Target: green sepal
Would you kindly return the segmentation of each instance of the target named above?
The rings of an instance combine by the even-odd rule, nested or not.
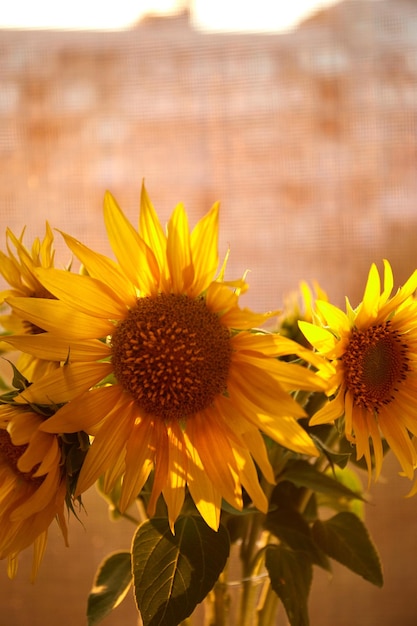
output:
[[[109,555],[101,564],[97,572],[93,587],[88,598],[87,611],[88,626],[95,626],[115,608],[120,604],[127,594],[132,583],[131,556],[129,552],[121,551]]]
[[[354,514],[350,512],[341,512],[326,521],[317,520],[313,525],[312,530],[313,538],[326,554],[376,586],[383,587],[383,577],[380,559],[366,527],[362,521]]]
[[[229,554],[230,544],[228,533],[222,524],[217,532],[211,529],[199,515],[180,516],[174,526],[175,534],[172,533],[166,518],[153,518],[142,523],[134,536],[132,550],[132,564],[134,583],[134,593],[144,626],[176,626],[190,615],[198,603],[202,601],[213,587],[225,565]]]
[[[265,560],[265,565],[269,574],[273,591],[278,595],[282,602],[291,626],[309,626],[308,603],[308,598],[311,586],[313,574],[313,569],[311,561],[308,555],[304,552],[296,550],[292,550],[283,545],[270,545],[266,547]]]

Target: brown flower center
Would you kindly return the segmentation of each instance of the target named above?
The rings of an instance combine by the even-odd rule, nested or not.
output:
[[[192,299],[186,296],[174,294],[161,294],[155,297],[140,298],[130,311],[127,318],[117,326],[112,338],[114,372],[120,383],[146,412],[167,419],[179,419],[195,413],[210,406],[216,395],[223,393],[226,389],[232,351],[229,331],[220,322],[218,316],[208,309],[203,299]]]
[[[395,394],[398,390],[398,386],[406,379],[409,368],[408,346],[404,342],[400,333],[392,329],[390,321],[374,326],[362,331],[358,330],[353,331],[346,351],[342,358],[344,366],[346,384],[354,399],[355,404],[376,412],[384,405],[388,404],[395,399]]]
[[[18,461],[27,448],[27,445],[14,445],[11,440],[9,433],[4,429],[0,429],[0,458],[6,461],[10,468],[17,474],[26,481],[42,483],[43,478],[34,478],[32,474],[36,471],[37,467],[36,465],[31,472],[21,472],[18,468]]]

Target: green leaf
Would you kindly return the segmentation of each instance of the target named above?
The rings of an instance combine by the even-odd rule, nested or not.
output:
[[[190,615],[198,603],[202,601],[212,588],[223,569],[228,558],[230,545],[229,537],[225,528],[221,525],[217,533],[208,526],[201,517],[194,515],[179,517],[175,525],[175,535],[171,532],[166,518],[153,518],[140,525],[134,537],[132,550],[135,599],[145,626],[176,626]]]
[[[319,507],[323,507],[332,508],[335,512],[349,511],[353,513],[363,520],[365,507],[363,500],[347,498],[343,496],[337,498],[323,494],[317,494],[317,503]],[[347,467],[342,470],[338,467],[334,467],[333,471],[329,467],[326,471],[326,474],[331,476],[334,473],[336,479],[354,492],[359,492],[362,488],[362,483],[358,475],[351,467]]]
[[[336,452],[332,449],[328,447],[317,437],[313,433],[309,433],[311,437],[315,443],[320,452],[327,458],[332,467],[336,465],[342,469],[345,468],[350,459],[352,455],[352,451],[340,452]]]
[[[94,626],[98,623],[115,608],[120,604],[126,595],[132,583],[131,560],[131,556],[129,552],[115,552],[109,556],[101,563],[96,576],[93,587],[88,598],[87,610],[88,626]]]
[[[299,460],[288,464],[286,468],[279,478],[281,480],[287,480],[299,487],[304,487],[310,489],[315,492],[325,493],[329,496],[363,499],[361,494],[353,491],[332,477],[325,474],[319,471],[312,465],[306,461]]]
[[[380,587],[384,584],[380,560],[375,547],[363,522],[355,514],[348,512],[342,512],[325,521],[316,521],[312,528],[313,537],[317,543],[328,555],[373,584]]]
[[[279,508],[276,510],[269,512],[265,521],[265,528],[274,534],[281,542],[285,542],[290,548],[296,551],[302,552],[314,563],[327,570],[330,570],[330,564],[325,554],[314,541],[312,537],[310,528],[308,524],[301,514],[296,510],[285,508]]]
[[[271,580],[271,587],[279,597],[283,604],[290,622],[291,626],[309,626],[308,605],[308,597],[311,585],[313,573],[310,559],[302,552],[292,550],[282,545],[269,545],[266,549],[265,564]]]

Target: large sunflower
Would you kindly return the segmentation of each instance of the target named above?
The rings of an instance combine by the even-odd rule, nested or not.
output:
[[[417,456],[409,434],[417,435],[417,309],[415,300],[411,297],[417,286],[417,270],[392,297],[393,277],[389,263],[384,261],[384,286],[381,293],[380,276],[375,265],[371,266],[362,303],[353,310],[348,301],[346,313],[328,302],[317,301],[316,306],[322,323],[318,325],[300,322],[300,327],[310,343],[331,362],[333,371],[330,375],[330,401],[314,415],[309,424],[314,425],[332,422],[344,416],[344,430],[347,439],[356,445],[358,459],[364,456],[370,473],[374,463],[376,479],[380,473],[383,459],[383,438],[394,452],[407,476],[412,478]]]
[[[49,526],[56,517],[67,545],[67,526],[64,512],[67,487],[58,437],[40,430],[44,418],[26,405],[16,406],[5,404],[0,407],[0,559],[8,558],[8,576],[13,578],[17,570],[17,556],[23,550],[33,544],[32,581],[35,578],[45,550]]]
[[[46,433],[85,431],[95,436],[79,478],[78,491],[83,491],[104,474],[105,490],[110,490],[117,479],[123,476],[120,509],[125,510],[138,495],[153,469],[153,487],[147,511],[152,515],[161,492],[165,498],[171,526],[182,508],[186,485],[202,516],[213,529],[218,527],[222,497],[239,510],[242,506],[242,485],[257,507],[265,512],[268,502],[259,484],[254,459],[268,481],[275,481],[260,431],[294,451],[310,455],[318,454],[312,441],[294,418],[305,416],[302,408],[288,392],[295,389],[325,389],[325,384],[309,368],[281,361],[276,357],[297,353],[307,358],[313,353],[278,335],[253,330],[272,314],[257,314],[238,306],[239,293],[247,287],[243,279],[230,283],[214,278],[218,265],[218,203],[190,230],[183,205],[177,205],[164,232],[143,186],[138,231],[127,220],[109,193],[104,197],[105,226],[118,263],[92,251],[68,235],[63,235],[68,246],[84,265],[89,275],[77,275],[53,269],[38,271],[36,276],[58,300],[8,299],[16,313],[49,331],[39,336],[10,338],[13,346],[44,358],[65,360],[65,364],[50,377],[33,385],[21,397],[30,403],[32,394],[57,403],[71,401],[41,426]]]
[[[24,231],[18,239],[8,228],[6,238],[7,254],[0,250],[0,274],[8,284],[8,288],[0,292],[0,306],[7,297],[18,297],[53,298],[52,294],[45,289],[36,276],[36,268],[47,268],[52,267],[54,262],[53,233],[47,222],[45,236],[41,242],[38,237],[34,240],[30,250],[23,243]],[[53,363],[22,353],[17,363],[18,368],[30,381],[34,379],[48,373],[57,367],[58,363]],[[0,322],[6,333],[13,333],[36,334],[43,332],[42,328],[12,313],[0,315]],[[6,345],[3,342],[0,347],[5,349]]]

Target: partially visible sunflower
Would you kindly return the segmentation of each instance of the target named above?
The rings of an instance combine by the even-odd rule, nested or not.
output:
[[[2,404],[0,411],[0,559],[8,559],[8,574],[11,579],[16,575],[18,554],[23,550],[33,544],[32,580],[35,580],[46,546],[48,529],[55,517],[62,532],[66,545],[68,545],[66,520],[64,512],[67,489],[66,477],[62,465],[61,449],[58,436],[44,432],[40,428],[44,422],[44,418],[28,406],[22,405]]]
[[[309,322],[313,322],[318,313],[315,308],[315,300],[321,300],[328,301],[327,293],[321,288],[317,281],[313,282],[312,289],[306,281],[301,281],[299,285],[299,290],[290,293],[284,300],[284,309],[279,318],[279,332],[285,336],[309,348],[307,340],[301,332],[298,323],[301,320]]]
[[[0,306],[7,297],[21,298],[53,298],[52,294],[46,290],[36,276],[36,268],[52,268],[54,261],[53,238],[52,230],[47,222],[44,240],[35,239],[29,251],[23,243],[24,230],[18,239],[8,228],[6,232],[7,254],[0,250],[0,273],[10,287],[0,292]],[[18,368],[29,380],[33,380],[55,369],[59,364],[48,361],[22,353],[17,363]],[[43,329],[27,320],[21,318],[13,313],[0,315],[0,322],[6,333],[21,334],[35,334],[42,333]],[[3,349],[7,347],[3,341],[0,345]]]
[[[105,196],[104,213],[108,236],[119,264],[91,250],[65,233],[65,242],[87,269],[88,275],[77,275],[57,270],[38,270],[37,275],[43,286],[58,300],[7,299],[16,313],[49,331],[39,336],[10,338],[13,346],[44,358],[67,360],[64,366],[23,393],[21,399],[30,402],[38,393],[49,401],[69,403],[41,426],[46,433],[85,431],[95,436],[79,477],[78,492],[84,491],[104,474],[104,488],[108,492],[123,475],[120,509],[125,510],[137,497],[153,469],[153,488],[147,510],[153,516],[161,492],[166,502],[171,527],[183,506],[186,485],[202,517],[212,527],[218,529],[222,497],[238,510],[242,508],[242,485],[256,506],[266,512],[268,502],[259,482],[254,460],[270,483],[275,479],[260,430],[290,450],[309,455],[318,455],[313,442],[296,420],[306,414],[288,392],[297,389],[311,390],[324,389],[327,385],[306,367],[281,361],[277,357],[294,353],[314,359],[314,354],[281,336],[252,330],[273,314],[257,314],[239,307],[239,293],[247,287],[244,281],[224,282],[223,272],[215,279],[218,263],[218,204],[214,205],[190,233],[186,212],[180,203],[174,210],[165,233],[143,186],[138,231],[133,228],[109,193]],[[63,319],[62,306],[72,312]]]
[[[383,438],[387,442],[399,461],[406,475],[412,478],[417,456],[410,435],[417,436],[417,305],[412,296],[417,287],[417,270],[391,298],[393,283],[392,271],[388,261],[384,261],[384,286],[381,292],[380,277],[375,264],[371,266],[362,303],[354,310],[347,301],[346,313],[328,302],[317,301],[316,306],[322,319],[322,326],[300,321],[300,327],[306,337],[319,353],[331,362],[333,373],[328,375],[330,386],[330,401],[311,418],[310,425],[329,423],[344,417],[344,430],[347,439],[356,445],[358,459],[365,457],[370,476],[374,465],[376,479],[380,473],[383,460]]]

